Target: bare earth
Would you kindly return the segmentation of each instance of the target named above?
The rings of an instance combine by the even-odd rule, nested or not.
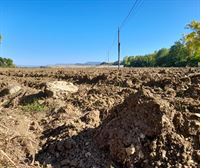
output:
[[[125,69],[121,69],[119,73],[117,69],[95,68],[79,68],[57,69],[0,69],[0,167],[5,168],[40,168],[44,167],[51,168],[142,168],[154,168],[158,167],[169,168],[200,168],[200,69],[196,68],[181,68],[161,69],[157,68]],[[74,86],[78,87],[78,91],[66,94],[59,94],[55,97],[47,93],[46,88],[47,82],[62,81],[71,82]]]

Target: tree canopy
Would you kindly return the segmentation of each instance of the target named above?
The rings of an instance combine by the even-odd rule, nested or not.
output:
[[[12,59],[8,58],[6,58],[0,57],[0,67],[15,67],[15,66]],[[2,40],[2,35],[0,33],[0,45]]]
[[[163,48],[150,54],[139,56],[126,56],[123,61],[124,66],[129,67],[176,67],[193,66],[197,66],[200,62],[200,22],[194,21],[191,22],[191,23],[186,26],[186,28],[190,30],[191,32],[187,34],[181,39],[168,49],[167,48]]]

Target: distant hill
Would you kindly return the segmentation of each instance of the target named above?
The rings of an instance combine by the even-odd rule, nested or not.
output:
[[[102,63],[100,62],[87,62],[84,64],[89,65],[100,65]]]
[[[102,62],[87,62],[85,63],[81,63],[67,64],[62,64],[48,65],[45,67],[64,67],[79,66],[96,66],[101,65]]]
[[[85,63],[77,63],[74,65],[99,65],[103,62],[87,62]]]

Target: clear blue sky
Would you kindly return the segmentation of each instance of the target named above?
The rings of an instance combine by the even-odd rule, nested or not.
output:
[[[128,13],[134,1],[135,0],[0,0],[0,32],[3,36],[2,44],[0,47],[0,56],[12,58],[17,65],[42,65],[62,63],[81,63],[89,61],[107,61],[107,51],[112,44],[113,40],[117,35],[117,28]],[[121,32],[121,41],[122,57],[129,55],[137,55],[150,53],[164,47],[170,47],[176,40],[180,39],[183,33],[188,32],[184,28],[186,24],[193,20],[200,21],[200,0],[144,0],[143,5],[131,16]],[[117,42],[110,51],[110,60],[117,60]]]

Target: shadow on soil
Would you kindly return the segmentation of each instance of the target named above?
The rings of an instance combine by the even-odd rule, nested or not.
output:
[[[24,96],[20,99],[19,104],[25,105],[28,104],[32,103],[36,100],[44,98],[48,97],[47,96],[44,92],[40,91],[39,93],[27,95]]]
[[[51,128],[43,132],[43,136],[41,136],[41,141],[46,140],[45,144],[43,145],[41,149],[36,156],[36,160],[42,165],[50,164],[54,168],[68,167],[77,168],[87,168],[91,167],[100,168],[107,168],[111,166],[116,168],[123,167],[113,162],[108,153],[108,151],[104,150],[100,150],[98,146],[95,141],[96,134],[100,128],[87,128],[73,136],[69,136],[71,131],[75,131],[76,133],[77,128],[70,125],[62,125],[55,128]],[[118,105],[108,112],[112,113],[116,112],[119,106]]]

